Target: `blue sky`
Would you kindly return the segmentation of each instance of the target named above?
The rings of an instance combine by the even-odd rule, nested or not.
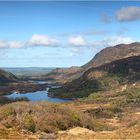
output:
[[[0,67],[59,67],[80,66],[84,64],[90,60],[93,56],[103,48],[111,46],[122,43],[129,43],[139,41],[140,9],[140,2],[91,2],[93,1],[85,2],[46,2],[41,2],[0,2],[0,61],[1,59]]]

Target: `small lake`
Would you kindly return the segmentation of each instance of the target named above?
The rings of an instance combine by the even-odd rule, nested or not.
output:
[[[67,102],[72,100],[61,99],[59,98],[53,98],[48,96],[48,92],[46,90],[44,91],[40,91],[32,92],[22,93],[18,93],[12,92],[14,93],[4,96],[10,98],[22,97],[26,97],[31,101],[35,101],[46,100],[52,102]]]

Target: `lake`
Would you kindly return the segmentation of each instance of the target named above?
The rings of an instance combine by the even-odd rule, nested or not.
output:
[[[31,101],[35,101],[46,100],[52,102],[68,102],[72,100],[61,99],[59,98],[53,98],[48,96],[48,92],[46,90],[44,91],[40,91],[32,92],[22,93],[18,93],[14,92],[10,94],[5,96],[6,97],[11,98],[22,97],[26,97]]]

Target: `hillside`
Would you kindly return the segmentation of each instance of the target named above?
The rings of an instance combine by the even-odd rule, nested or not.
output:
[[[130,57],[133,56],[135,56],[140,55],[140,43],[136,42],[137,43],[125,44],[121,44],[111,47],[106,48],[101,51],[95,55],[95,57],[90,61],[86,64],[82,66],[82,68],[87,69],[92,68],[90,67],[95,67],[103,65],[103,64],[111,62],[117,60]]]
[[[136,42],[137,43],[127,44],[121,44],[111,47],[106,48],[101,51],[95,55],[95,57],[86,64],[80,67],[61,68],[54,70],[48,74],[43,76],[45,78],[43,79],[52,80],[61,83],[71,82],[71,81],[80,77],[84,72],[90,68],[100,66],[107,63],[117,60],[130,57],[132,56],[136,56],[140,55],[140,43]]]
[[[82,72],[82,68],[78,67],[76,67],[72,66],[74,67],[64,68],[57,68],[53,70],[51,70],[53,71],[47,74],[48,75],[43,75],[42,78],[46,80],[50,80],[58,83],[66,83],[66,82],[74,80],[74,79],[79,77],[80,75],[81,77]]]
[[[119,60],[114,61],[103,65],[98,67],[92,68],[88,70],[79,78],[68,83],[64,84],[65,85],[61,88],[57,89],[51,93],[50,94],[51,96],[55,96],[63,98],[72,98],[83,97],[88,96],[91,92],[95,92],[100,91],[110,90],[110,89],[123,84],[126,83],[132,83],[140,80],[140,56],[135,56],[127,58],[126,58]]]
[[[27,138],[42,139],[58,139],[63,140],[78,139],[76,140],[87,139],[114,139],[118,138],[119,139],[139,139],[140,137],[139,133],[140,129],[140,107],[139,109],[140,101],[140,83],[135,84],[126,86],[122,86],[121,90],[115,90],[113,89],[107,92],[102,92],[94,93],[87,97],[73,102],[63,103],[51,103],[46,101],[38,102],[19,102],[7,104],[0,107],[0,138],[11,139],[23,139]]]
[[[36,67],[18,67],[14,68],[3,68],[3,69],[12,73],[16,76],[23,79],[23,78],[28,79],[39,79],[41,75],[42,75],[46,74],[50,72],[55,68],[50,68]]]
[[[113,61],[102,65],[97,67],[93,67],[87,70],[77,79],[65,84],[62,88],[56,89],[50,92],[50,96],[56,97],[67,98],[78,98],[72,102],[60,103],[51,103],[46,101],[32,102],[21,102],[11,103],[4,105],[0,106],[0,138],[9,138],[18,139],[23,138],[46,139],[63,139],[67,140],[72,139],[107,139],[105,138],[114,139],[119,138],[126,139],[130,138],[135,139],[140,137],[139,133],[140,129],[140,84],[140,55],[139,55]],[[65,68],[63,72],[61,68],[53,71],[59,73],[62,77],[61,73],[67,73],[67,76],[70,75],[70,70]],[[74,74],[78,69],[81,73],[81,69],[72,67],[71,70]],[[29,85],[29,89],[32,87]]]
[[[5,83],[14,82],[18,80],[16,76],[9,72],[3,71],[5,70],[0,69],[0,83]]]

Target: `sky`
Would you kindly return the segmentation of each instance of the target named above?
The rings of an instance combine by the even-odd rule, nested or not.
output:
[[[18,1],[12,2],[9,1],[5,2],[0,1],[0,67],[62,67],[79,66],[83,65],[95,56],[96,53],[107,47],[113,46],[119,44],[128,44],[134,42],[138,42],[140,39],[140,2],[123,1],[109,2],[102,1],[98,2],[94,1],[60,1],[35,1],[37,2],[30,1],[26,1],[22,2]]]

